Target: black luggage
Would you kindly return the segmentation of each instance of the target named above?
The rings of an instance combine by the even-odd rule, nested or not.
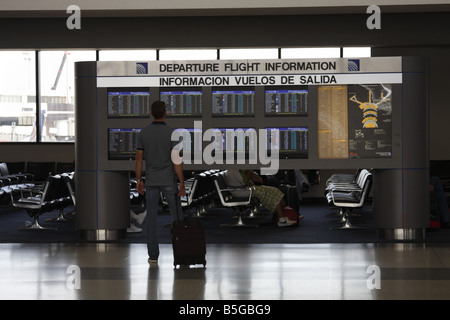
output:
[[[203,229],[199,221],[174,221],[171,226],[171,231],[174,261],[174,268],[178,265],[187,265],[202,264],[206,267],[206,261],[205,257],[206,253],[206,246]]]
[[[298,211],[300,207],[300,201],[299,199],[297,190],[295,186],[285,184],[281,184],[283,185],[280,185],[280,190],[284,193],[286,205],[292,208],[298,212]]]

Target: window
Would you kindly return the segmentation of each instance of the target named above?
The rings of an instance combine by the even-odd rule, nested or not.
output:
[[[38,52],[34,51],[9,51],[5,50],[0,52],[0,142],[71,142],[75,141],[74,132],[74,63],[78,61],[96,61],[96,51],[92,50],[87,51],[77,50],[71,51],[51,50]],[[320,47],[318,48],[261,48],[217,49],[205,49],[151,50],[138,49],[134,50],[98,50],[99,61],[156,61],[159,52],[159,60],[216,60],[219,52],[220,60],[247,59],[278,59],[280,54],[280,59],[336,58],[345,57],[371,57],[371,47]],[[36,81],[39,81],[40,95],[40,110],[37,109]],[[36,57],[39,57],[39,79],[36,73]],[[35,127],[38,120],[39,130]],[[41,133],[38,138],[37,132]]]
[[[220,60],[245,59],[278,59],[278,49],[274,48],[267,49],[220,49]]]
[[[31,142],[36,141],[36,132],[35,128],[36,114],[36,105],[32,99],[36,100],[36,84],[35,80],[36,70],[36,59],[34,51],[0,51],[0,142]]]
[[[285,48],[281,49],[281,59],[297,59],[320,58],[340,58],[340,47],[319,47],[317,48]]]
[[[344,47],[343,50],[343,56],[344,58],[361,57],[371,57],[371,48],[369,47]]]
[[[182,49],[178,50],[159,50],[159,60],[213,60],[217,59],[217,50],[213,49],[201,49],[195,50]]]
[[[74,115],[74,63],[80,61],[96,61],[96,51],[42,51],[40,54],[40,93],[41,97],[40,104],[40,130],[41,136],[40,141],[45,142],[73,142],[75,139],[74,134],[74,126],[75,122]]]
[[[136,61],[141,60],[148,61],[152,61],[156,60],[156,50],[99,50],[99,61]]]

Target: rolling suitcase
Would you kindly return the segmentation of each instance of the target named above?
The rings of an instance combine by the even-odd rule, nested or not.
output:
[[[206,265],[206,261],[205,257],[206,253],[206,247],[203,229],[199,221],[173,221],[171,228],[172,241],[174,260],[174,268],[178,265],[188,265],[201,264]]]
[[[171,226],[171,235],[174,260],[174,268],[178,265],[187,265],[202,264],[206,267],[206,245],[204,235],[203,228],[199,221],[189,221],[185,220],[183,221],[174,221]]]

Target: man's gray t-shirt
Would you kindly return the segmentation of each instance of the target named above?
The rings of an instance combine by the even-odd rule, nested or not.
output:
[[[137,147],[138,150],[143,150],[144,154],[145,168],[145,186],[171,186],[176,185],[176,176],[171,157],[172,148],[178,143],[170,141],[173,129],[164,122],[154,121],[152,123],[142,129],[138,136]]]

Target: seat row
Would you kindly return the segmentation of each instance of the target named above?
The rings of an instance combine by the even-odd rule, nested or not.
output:
[[[249,186],[227,186],[224,175],[226,174],[226,171],[221,171],[213,174],[212,179],[214,183],[214,189],[220,201],[220,205],[224,207],[234,209],[232,210],[238,211],[238,219],[236,223],[232,224],[225,224],[220,226],[234,226],[238,227],[243,226],[248,226],[255,227],[258,225],[251,224],[247,224],[243,222],[243,214],[245,210],[253,206],[258,205],[252,202],[252,195],[253,189]],[[237,197],[232,195],[232,191],[248,191],[248,196],[244,197]]]
[[[10,173],[10,172],[6,163],[0,163],[0,204],[9,204],[10,200],[11,194],[14,190],[20,189],[27,188],[34,186],[34,177],[32,174],[24,173],[18,173],[14,174]]]
[[[54,229],[56,228],[44,227],[39,223],[39,218],[42,214],[58,210],[59,212],[59,216],[53,219],[49,219],[46,221],[60,221],[65,220],[64,213],[64,209],[71,205],[75,205],[74,173],[64,173],[56,175],[49,175],[44,184],[34,185],[27,188],[18,188],[11,191],[11,202],[14,208],[24,209],[31,218],[33,218],[33,222],[20,230],[37,229]]]
[[[186,196],[181,197],[181,203],[183,210],[189,212],[194,206],[196,209],[195,213],[191,216],[196,217],[200,217],[206,212],[206,208],[214,205],[214,187],[211,176],[215,173],[220,171],[216,169],[213,169],[194,174],[192,178],[185,180],[185,184]],[[161,198],[163,206],[167,206],[167,203],[162,194],[161,193]]]
[[[365,227],[353,226],[350,220],[352,212],[355,208],[361,208],[364,204],[369,196],[372,184],[372,175],[370,171],[366,169],[359,169],[354,175],[348,174],[334,174],[327,180],[325,192],[325,196],[329,205],[338,209],[335,215],[338,219],[331,222],[338,222],[338,226],[330,228],[334,230],[355,229],[361,229]]]
[[[36,162],[32,161],[24,162],[26,161],[20,161],[18,162],[6,162],[10,173],[16,173],[20,173],[19,172],[33,175],[34,181],[38,181],[45,182],[48,176],[52,174],[58,174],[75,171],[75,161],[69,162],[41,161]]]
[[[219,207],[230,208],[238,212],[238,220],[236,223],[220,225],[223,226],[257,226],[253,225],[244,224],[242,217],[245,210],[249,208],[251,209],[258,205],[252,197],[252,191],[248,186],[238,187],[233,187],[227,186],[224,177],[226,170],[222,171],[223,170],[214,169],[195,174],[193,178],[188,179],[185,181],[186,193],[186,197],[182,197],[181,202],[183,208],[188,210],[192,207],[196,207],[196,211],[192,217],[201,217],[206,212],[206,208],[213,207]],[[248,197],[241,198],[233,197],[231,191],[238,190],[250,190],[250,193]]]
[[[6,205],[10,204],[10,199],[12,190],[31,187],[38,184],[44,184],[48,176],[53,174],[57,174],[74,171],[74,162],[7,162],[9,163],[3,162],[0,165],[0,205]]]

